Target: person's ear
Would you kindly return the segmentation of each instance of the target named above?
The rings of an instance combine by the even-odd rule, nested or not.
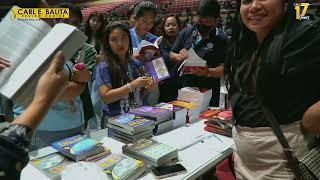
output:
[[[136,21],[137,21],[137,16],[135,15],[134,14],[132,18]]]

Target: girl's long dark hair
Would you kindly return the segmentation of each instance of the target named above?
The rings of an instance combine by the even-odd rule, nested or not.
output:
[[[131,56],[132,56],[133,50],[132,42],[130,36],[130,32],[128,27],[126,24],[119,22],[113,22],[106,27],[104,33],[103,43],[105,58],[106,59],[109,66],[112,84],[113,89],[114,88],[118,88],[124,85],[123,83],[131,82],[128,76],[121,66],[119,57],[113,52],[109,43],[109,38],[111,33],[116,29],[120,29],[127,33],[129,40],[129,47],[126,56],[127,62],[128,64]]]
[[[97,42],[98,40],[96,47],[97,45],[96,49],[100,49],[100,46],[102,42],[105,25],[104,17],[102,13],[96,11],[91,13],[90,14],[85,24],[84,31],[85,34],[88,38],[87,42],[89,42],[93,39],[92,38],[96,38]],[[96,31],[95,37],[93,37],[93,32],[90,26],[90,21],[93,17],[97,17],[98,19],[101,23],[101,25],[97,32]]]
[[[249,62],[252,58],[253,53],[260,47],[256,57],[259,58],[257,67],[258,69],[258,73],[256,79],[256,90],[261,94],[266,94],[273,90],[270,88],[273,87],[270,83],[272,83],[273,76],[276,77],[281,71],[281,50],[287,35],[289,29],[295,21],[295,14],[293,3],[293,1],[289,0],[283,0],[283,7],[287,9],[285,13],[276,26],[269,34],[267,38],[259,45],[257,41],[255,33],[247,28],[244,24],[241,18],[240,14],[237,14],[234,22],[231,43],[225,64],[225,68],[226,80],[230,85],[229,93],[230,91],[232,93],[234,82],[233,82],[236,68],[241,68],[240,64],[245,63],[252,63]],[[246,80],[240,86],[245,86]],[[240,5],[241,1],[239,0],[238,2],[240,10]],[[246,68],[246,65],[241,67]]]

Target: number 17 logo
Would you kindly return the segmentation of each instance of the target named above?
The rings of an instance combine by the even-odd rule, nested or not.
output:
[[[295,4],[294,4],[296,12],[296,19],[303,20],[309,20],[309,16],[305,16],[306,13],[310,4],[308,3],[297,3]],[[301,11],[301,7],[303,7],[302,12]]]

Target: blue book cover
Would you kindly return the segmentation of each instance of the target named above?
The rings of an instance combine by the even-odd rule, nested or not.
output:
[[[52,143],[51,146],[58,151],[64,155],[76,161],[79,161],[84,159],[90,156],[100,153],[104,151],[104,149],[101,143],[97,141],[86,136],[78,135],[71,137]]]

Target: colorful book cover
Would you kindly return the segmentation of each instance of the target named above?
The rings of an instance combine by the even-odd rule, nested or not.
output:
[[[172,111],[163,108],[159,108],[150,106],[143,106],[133,109],[130,110],[129,113],[144,117],[148,119],[155,120],[166,118],[168,118],[169,119],[172,115]]]
[[[64,155],[69,157],[76,161],[79,161],[84,159],[92,155],[94,155],[100,153],[104,151],[104,148],[100,145],[103,145],[99,142],[86,136],[78,135],[71,137],[52,143],[51,146],[58,151]]]
[[[131,131],[138,131],[146,129],[148,129],[149,126],[154,126],[154,121],[153,121],[149,119],[139,117],[132,114],[125,114],[123,115],[117,116],[109,119],[108,122],[117,126],[127,129]]]
[[[146,169],[145,164],[141,161],[134,159],[130,157],[127,157],[119,162],[115,165],[112,171],[112,176],[115,180],[126,179],[126,180],[131,179],[135,179],[142,175]]]
[[[51,179],[60,179],[61,177],[61,173],[64,168],[67,164],[71,163],[72,161],[69,160],[64,156],[58,153],[54,153],[38,158],[34,159],[30,161],[31,164],[38,169],[48,177]]]
[[[151,61],[144,63],[144,65],[149,75],[153,77],[156,82],[157,82],[170,78],[170,75],[167,67],[162,57],[155,59]]]
[[[154,107],[167,109],[168,110],[175,112],[179,111],[185,108],[181,106],[172,105],[174,104],[167,103],[161,102],[163,103],[156,104]]]
[[[120,154],[112,154],[96,162],[97,165],[101,167],[104,171],[106,173],[111,174],[113,168],[116,164],[117,163],[126,157]]]

